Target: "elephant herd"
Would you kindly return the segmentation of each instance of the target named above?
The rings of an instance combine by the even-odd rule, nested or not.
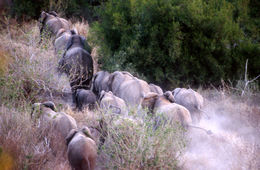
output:
[[[203,97],[198,93],[191,89],[177,88],[172,91],[168,91],[164,92],[160,87],[154,84],[149,84],[145,81],[134,76],[130,73],[125,71],[116,71],[112,73],[105,71],[100,71],[94,74],[93,71],[93,60],[91,56],[91,49],[84,36],[78,34],[76,29],[70,30],[70,26],[68,21],[60,17],[54,12],[42,12],[39,20],[40,24],[41,41],[47,36],[55,37],[54,43],[55,53],[59,58],[58,67],[58,72],[66,74],[69,78],[72,94],[73,103],[80,112],[85,108],[92,109],[102,109],[105,114],[117,114],[127,116],[129,109],[133,108],[142,109],[147,108],[149,114],[156,116],[159,114],[163,115],[167,121],[174,122],[179,121],[184,128],[194,127],[191,124],[199,121],[204,112],[202,111],[203,103]],[[53,102],[50,101],[42,103],[34,103],[31,116],[33,120],[38,122],[38,128],[46,124],[52,124],[55,129],[60,132],[67,144],[67,152],[69,161],[72,169],[94,169],[97,157],[97,147],[88,127],[78,128],[75,119],[67,114],[62,112],[58,112]]]

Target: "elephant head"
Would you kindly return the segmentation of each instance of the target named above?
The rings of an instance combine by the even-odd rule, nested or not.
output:
[[[93,141],[94,139],[89,128],[85,126],[84,127],[78,130],[76,129],[72,129],[67,136],[65,140],[66,140],[66,144],[68,145],[73,138],[77,133],[81,133],[85,135],[87,137],[92,139]]]
[[[32,106],[31,118],[39,118],[42,113],[41,114],[43,107],[48,108],[55,112],[56,111],[56,107],[54,103],[51,101],[47,101],[43,103],[34,103]]]
[[[163,90],[158,86],[154,84],[150,83],[149,85],[151,93],[152,92],[154,92],[159,94],[163,94]]]
[[[154,107],[157,100],[159,96],[158,94],[153,92],[148,92],[150,93],[146,94],[141,104],[143,108],[148,108],[149,110],[149,112],[153,113]]]
[[[163,94],[170,102],[174,103],[175,101],[174,96],[173,96],[171,91],[167,91],[164,93]]]
[[[90,55],[92,51],[92,49],[91,47],[86,40],[86,38],[85,37],[80,35],[75,34],[73,35],[72,35],[68,41],[65,49],[67,50],[73,47],[79,47],[86,50]]]
[[[94,93],[98,96],[102,95],[101,94],[101,91],[104,90],[104,91],[108,91],[108,81],[110,74],[109,72],[105,71],[100,71],[96,73],[93,77],[92,86],[91,88]]]

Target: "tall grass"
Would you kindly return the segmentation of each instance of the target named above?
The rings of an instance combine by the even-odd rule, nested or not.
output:
[[[36,128],[33,124],[31,120],[29,111],[20,112],[15,109],[9,109],[5,107],[0,107],[0,146],[1,150],[0,154],[0,158],[3,162],[0,163],[1,167],[4,167],[12,169],[54,169],[59,166],[69,170],[69,166],[64,151],[66,151],[65,142],[62,141],[57,134],[47,127],[40,129]],[[55,153],[53,148],[56,148]]]

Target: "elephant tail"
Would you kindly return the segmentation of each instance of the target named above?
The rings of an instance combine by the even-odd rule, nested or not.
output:
[[[214,133],[210,130],[208,130],[204,128],[192,125],[188,125],[188,127],[195,128],[201,130],[205,132],[209,135],[213,134]]]

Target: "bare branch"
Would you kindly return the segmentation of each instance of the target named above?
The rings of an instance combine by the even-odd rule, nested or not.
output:
[[[249,82],[250,83],[256,80],[260,77],[260,75],[259,75],[253,79],[247,82]]]

